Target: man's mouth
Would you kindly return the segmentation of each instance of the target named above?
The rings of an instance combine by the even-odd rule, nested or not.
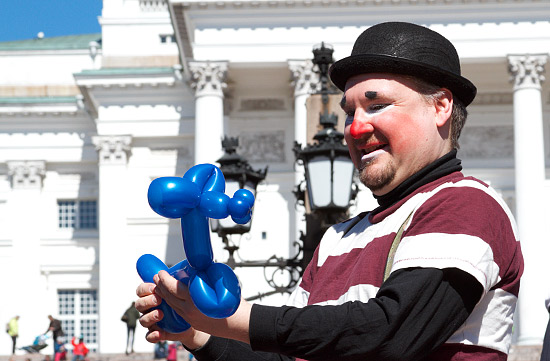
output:
[[[368,163],[372,162],[375,158],[384,153],[387,148],[387,144],[379,144],[363,149],[362,148],[361,154],[362,152],[361,159],[362,163]]]

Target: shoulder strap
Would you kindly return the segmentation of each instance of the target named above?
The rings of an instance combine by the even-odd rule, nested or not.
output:
[[[393,241],[388,254],[385,268],[383,281],[385,282],[389,276],[391,271],[395,254],[400,242],[406,225],[414,212],[414,209],[408,216],[402,224],[399,229]]]

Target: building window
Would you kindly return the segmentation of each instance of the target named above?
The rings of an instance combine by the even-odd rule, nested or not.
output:
[[[63,330],[65,334],[65,340],[68,344],[73,337],[78,337],[83,336],[85,342],[88,348],[92,351],[97,351],[98,343],[98,307],[97,290],[58,290],[58,296],[59,318],[62,324]]]
[[[88,229],[97,229],[97,200],[58,200],[58,224],[59,228]]]
[[[161,43],[172,43],[173,41],[173,35],[163,34],[160,35],[160,39]]]

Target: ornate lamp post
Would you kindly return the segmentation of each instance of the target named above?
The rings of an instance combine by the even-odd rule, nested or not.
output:
[[[321,130],[313,137],[316,143],[307,145],[303,150],[299,143],[295,143],[293,148],[297,163],[303,165],[305,170],[305,181],[298,185],[295,192],[298,202],[307,203],[306,219],[307,223],[306,234],[301,236],[302,244],[294,242],[299,248],[295,257],[290,259],[273,256],[266,260],[254,261],[236,261],[233,254],[240,248],[231,243],[228,236],[235,234],[243,234],[249,232],[251,224],[239,225],[229,219],[221,220],[211,220],[212,230],[221,237],[230,256],[226,262],[230,267],[264,267],[264,278],[274,290],[248,298],[252,300],[277,293],[289,292],[297,283],[306,266],[309,262],[322,234],[331,225],[347,217],[348,208],[356,195],[356,187],[353,181],[354,168],[349,155],[347,147],[342,143],[344,135],[336,130],[337,117],[334,113],[328,114],[328,96],[333,91],[329,89],[328,70],[329,66],[333,61],[332,57],[333,49],[323,43],[313,49],[314,56],[313,63],[317,66],[321,82],[320,90],[317,94],[322,96],[323,111],[320,115]],[[231,194],[239,188],[247,188],[255,194],[257,185],[266,177],[267,167],[263,170],[253,170],[246,160],[237,154],[238,138],[226,138],[221,142],[226,153],[218,161],[226,180],[226,193]],[[285,273],[288,277],[281,283],[276,281],[277,273]],[[266,268],[276,269],[270,276],[266,272]]]
[[[267,167],[262,170],[253,170],[247,160],[236,153],[238,145],[238,138],[225,137],[222,141],[222,147],[226,153],[217,161],[220,165],[220,169],[224,175],[226,182],[226,193],[231,195],[237,190],[243,188],[247,189],[255,195],[258,184],[265,179],[267,172]],[[243,234],[250,231],[251,221],[243,225],[233,222],[230,217],[220,220],[212,219],[211,222],[212,231],[216,232],[225,242],[227,239],[227,235],[236,234]]]
[[[234,254],[240,247],[230,242],[231,235],[248,233],[250,230],[252,220],[244,225],[238,225],[229,218],[219,220],[211,219],[211,225],[212,231],[217,233],[222,239],[225,245],[225,249],[229,252],[229,258],[225,263],[232,268],[241,267],[260,267],[264,268],[264,277],[268,283],[274,290],[272,291],[248,298],[248,300],[253,300],[274,294],[287,292],[295,286],[300,276],[299,270],[301,265],[299,258],[300,252],[293,259],[285,259],[274,255],[267,260],[253,261],[242,260],[237,262],[234,257]],[[254,170],[249,164],[247,160],[236,153],[238,145],[238,138],[231,138],[225,137],[222,143],[225,154],[217,161],[220,165],[220,169],[224,175],[226,182],[226,194],[233,194],[237,189],[246,188],[256,195],[256,189],[258,184],[265,179],[267,172],[267,167],[262,170]],[[289,277],[278,277],[280,274],[285,274]],[[271,273],[267,273],[268,268],[274,271]]]
[[[314,137],[315,143],[302,148],[301,144],[295,142],[293,150],[295,154],[297,163],[304,166],[305,174],[305,192],[302,184],[298,185],[296,194],[299,200],[305,203],[307,198],[306,211],[306,234],[302,235],[303,245],[303,266],[308,264],[323,233],[331,225],[346,218],[349,207],[356,195],[357,189],[353,181],[354,167],[348,152],[347,146],[343,144],[344,134],[336,130],[337,120],[337,115],[333,113],[329,114],[328,109],[329,94],[334,92],[329,88],[328,69],[333,60],[333,48],[322,43],[314,47],[313,51],[314,55],[313,62],[317,67],[320,76],[321,86],[317,94],[321,94],[322,104],[322,110],[319,121],[321,129]]]

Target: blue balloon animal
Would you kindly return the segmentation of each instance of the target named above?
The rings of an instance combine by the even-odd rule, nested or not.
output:
[[[211,244],[208,218],[222,219],[230,215],[234,222],[244,224],[250,220],[254,199],[253,194],[247,190],[239,188],[231,198],[225,194],[225,179],[220,169],[212,164],[199,164],[188,170],[183,177],[161,177],[152,181],[148,190],[148,200],[152,209],[160,215],[169,218],[181,218],[183,245],[187,258],[169,269],[159,258],[149,254],[142,255],[137,262],[137,271],[144,282],[153,282],[153,276],[163,269],[189,287],[189,291],[195,305],[205,315],[214,318],[226,318],[233,314],[240,304],[241,292],[239,282],[232,269],[224,264],[213,262],[213,253]],[[163,311],[164,315],[163,319],[157,323],[160,328],[172,333],[181,333],[191,326],[163,300],[161,305],[157,307]]]

